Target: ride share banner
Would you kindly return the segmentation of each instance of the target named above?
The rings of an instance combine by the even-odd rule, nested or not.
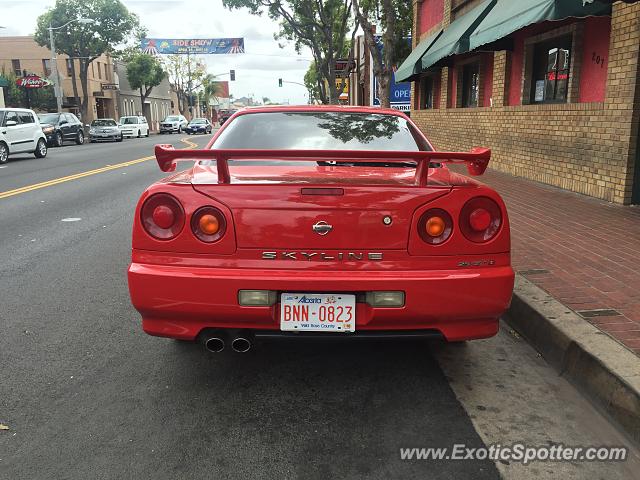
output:
[[[155,38],[145,38],[141,40],[140,48],[143,52],[153,55],[176,54],[234,54],[245,53],[244,46],[244,38],[220,38],[198,39],[177,39]]]

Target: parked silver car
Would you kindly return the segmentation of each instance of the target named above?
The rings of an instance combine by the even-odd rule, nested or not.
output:
[[[108,118],[100,119],[93,120],[89,127],[89,134],[90,142],[94,143],[98,141],[106,141],[108,140],[120,142],[123,140],[123,134],[115,120]]]

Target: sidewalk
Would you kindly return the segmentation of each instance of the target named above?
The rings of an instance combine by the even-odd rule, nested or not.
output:
[[[512,261],[515,270],[597,327],[640,356],[640,207],[624,207],[494,171],[487,170],[480,180],[496,189],[506,202],[512,228]]]

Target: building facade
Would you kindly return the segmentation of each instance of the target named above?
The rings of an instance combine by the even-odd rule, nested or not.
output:
[[[640,4],[630,0],[626,2],[567,0],[533,0],[529,2],[514,2],[510,0],[415,0],[413,53],[396,73],[412,83],[412,117],[439,150],[468,149],[474,146],[487,146],[493,149],[491,167],[512,174],[617,203],[640,203],[640,165],[638,144],[640,109],[640,86],[638,66],[640,43]]]
[[[0,37],[0,72],[12,72],[20,78],[24,72],[36,74],[44,78],[52,79],[51,51],[44,47],[39,46],[31,36],[15,36],[11,37]],[[89,106],[87,118],[81,120],[87,124],[96,118],[116,117],[116,98],[115,91],[104,88],[114,82],[113,65],[110,56],[102,55],[91,63],[88,73]],[[73,60],[65,55],[57,55],[57,65],[63,93],[63,110],[80,116],[80,98],[82,94],[82,87],[79,74],[80,70],[80,62],[77,58]],[[76,81],[78,97],[74,96],[73,81],[74,76]]]
[[[145,100],[144,107],[141,103],[141,98],[140,91],[132,89],[128,81],[126,71],[126,66],[122,61],[114,60],[115,76],[115,82],[118,86],[117,94],[118,116],[127,116],[140,115],[146,118],[151,130],[155,131],[159,131],[159,123],[167,116],[176,113],[173,106],[177,105],[177,97],[175,104],[171,87],[167,78],[162,81],[160,85],[152,89],[150,94]]]

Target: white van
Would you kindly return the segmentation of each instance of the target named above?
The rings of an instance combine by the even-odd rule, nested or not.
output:
[[[119,118],[119,127],[121,132],[124,137],[138,137],[138,138],[142,136],[147,137],[149,136],[149,126],[145,117],[143,116],[124,116]]]
[[[47,154],[47,141],[42,129],[38,118],[32,110],[17,108],[0,108],[0,164],[6,163],[8,159],[9,155],[20,153],[32,153],[38,158],[44,158]]]

